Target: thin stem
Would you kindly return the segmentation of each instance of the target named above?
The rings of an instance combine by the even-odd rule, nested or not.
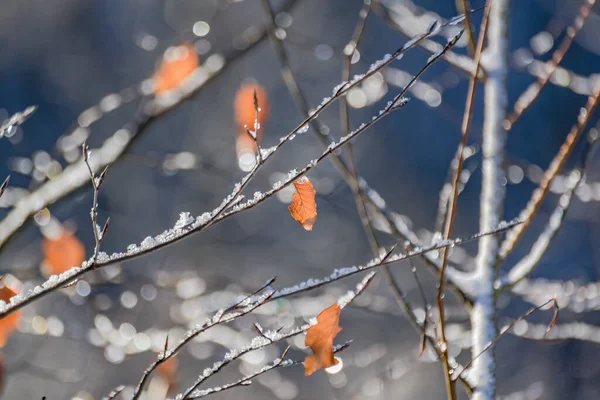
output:
[[[471,8],[469,0],[461,0],[459,12],[466,14],[466,26],[468,42],[468,48],[471,55],[473,56],[476,63],[476,45],[472,25],[470,12]],[[477,75],[478,71],[474,74]]]
[[[519,97],[515,103],[513,112],[504,120],[504,126],[507,131],[511,130],[516,122],[526,110],[536,99],[542,90],[547,84],[568,51],[576,36],[583,26],[596,2],[596,0],[584,0],[575,19],[571,25],[566,28],[566,34],[557,50],[552,55],[551,61],[546,63],[546,67],[538,78],[536,82],[532,83]]]
[[[456,376],[457,377],[463,375],[465,371],[467,371],[475,361],[492,347],[500,338],[514,327],[518,323],[522,321],[535,312],[545,307],[550,304],[552,304],[554,311],[553,317],[548,325],[547,325],[545,334],[547,335],[556,323],[558,317],[559,307],[557,302],[555,298],[553,298],[536,307],[532,308],[522,315],[514,320],[507,326],[501,330],[501,333],[497,335],[494,339],[487,344],[481,352],[473,357],[462,369]]]
[[[452,189],[452,195],[450,199],[448,214],[443,237],[446,239],[450,237],[452,233],[456,214],[460,178],[462,171],[464,159],[463,153],[466,147],[472,117],[477,81],[476,77],[480,67],[481,56],[486,37],[488,23],[490,12],[489,0],[488,0],[487,5],[481,26],[477,45],[474,56],[476,65],[474,76],[470,79],[470,83],[466,101],[465,110],[463,117],[461,142],[457,151],[458,159],[455,171]],[[447,341],[445,332],[444,293],[445,274],[448,260],[448,249],[442,249],[442,261],[438,286],[436,301],[439,313],[439,323],[440,339],[444,350],[442,355],[448,399],[452,400],[456,399],[455,385],[451,377],[452,372],[448,359]]]
[[[502,262],[513,250],[515,246],[526,230],[531,224],[550,188],[551,183],[562,168],[571,154],[596,108],[600,97],[600,88],[596,88],[595,94],[589,97],[585,107],[579,113],[576,124],[572,127],[565,140],[546,171],[538,187],[533,193],[525,208],[520,212],[519,219],[523,221],[523,224],[508,232],[498,256],[498,262]]]

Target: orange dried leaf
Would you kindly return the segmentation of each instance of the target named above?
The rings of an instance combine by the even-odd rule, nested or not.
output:
[[[237,127],[236,146],[236,153],[239,161],[246,155],[250,155],[254,160],[254,155],[257,151],[254,139],[246,132],[246,127],[250,130],[254,131],[254,125],[256,118],[256,111],[254,101],[254,93],[256,92],[259,107],[258,122],[261,127],[266,123],[269,115],[269,108],[268,95],[266,89],[261,85],[257,83],[246,83],[239,88],[234,99],[234,114]],[[260,141],[264,129],[260,129],[256,132],[257,136],[257,141]]]
[[[261,84],[251,82],[253,83],[244,83],[237,91],[234,102],[234,108],[235,120],[238,126],[245,136],[246,134],[244,127],[245,125],[251,130],[253,130],[256,117],[256,112],[254,102],[254,92],[256,91],[258,102],[258,106],[260,111],[258,115],[258,121],[261,126],[267,121],[269,114],[269,104],[267,91]]]
[[[291,205],[288,208],[292,217],[302,225],[304,229],[310,231],[316,221],[317,215],[317,205],[315,199],[316,191],[310,181],[305,176],[293,182],[297,193],[293,193]]]
[[[44,263],[50,274],[60,274],[75,266],[80,266],[85,259],[85,248],[79,239],[71,232],[64,230],[57,239],[44,238],[43,243],[43,247]]]
[[[161,63],[154,75],[154,94],[158,95],[173,89],[179,87],[183,81],[193,73],[199,65],[199,59],[197,54],[193,45],[189,44],[182,44],[182,45],[171,47],[166,50]]]
[[[21,312],[22,311],[18,310],[1,319],[0,320],[0,347],[4,347],[10,336],[17,328],[19,324],[21,316]],[[17,292],[11,288],[7,286],[3,286],[0,290],[0,300],[4,301],[5,303],[9,303],[11,298],[17,294]]]
[[[312,349],[313,354],[306,357],[304,362],[305,368],[305,375],[308,376],[320,369],[324,368],[328,368],[339,363],[334,357],[333,352],[333,341],[335,337],[342,329],[339,325],[339,318],[341,311],[339,304],[334,305],[322,311],[317,317],[317,324],[312,326],[308,329],[304,344]]]
[[[162,363],[157,367],[157,372],[165,378],[169,385],[173,385],[177,383],[178,379],[177,378],[178,365],[178,361],[176,356],[172,356]]]

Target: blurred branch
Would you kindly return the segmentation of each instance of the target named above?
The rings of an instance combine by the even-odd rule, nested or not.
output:
[[[515,123],[521,116],[526,109],[531,105],[548,82],[569,49],[576,35],[580,31],[589,15],[597,0],[584,0],[575,19],[571,25],[566,28],[566,34],[557,50],[553,53],[551,61],[546,64],[546,68],[542,75],[521,94],[515,103],[513,110],[504,121],[504,127],[507,131],[511,130]]]
[[[168,349],[166,345],[164,350],[158,357],[144,372],[140,381],[136,387],[131,400],[139,399],[150,376],[161,365],[174,356],[186,345],[196,337],[214,326],[230,322],[251,312],[269,301],[275,292],[269,286],[276,280],[273,278],[267,282],[267,284],[260,288],[251,295],[245,298],[240,302],[236,303],[229,307],[218,311],[208,320],[202,325],[188,331],[183,339],[174,346]]]
[[[475,38],[472,25],[470,11],[471,11],[470,0],[457,0],[457,7],[459,12],[466,14],[466,19],[465,23],[467,32],[468,44],[469,53],[473,56],[474,60],[476,60],[475,54],[476,52],[476,45]],[[476,71],[475,75],[478,75],[478,71]]]
[[[180,397],[184,400],[191,398],[198,387],[208,379],[216,374],[230,363],[238,359],[248,353],[265,347],[272,344],[306,332],[312,325],[306,324],[302,326],[294,329],[289,332],[283,334],[277,331],[264,331],[260,330],[260,335],[251,340],[249,345],[239,350],[230,350],[221,361],[217,361],[211,368],[207,368],[194,383],[183,392]],[[371,272],[364,277],[356,286],[355,290],[349,291],[339,298],[337,303],[342,309],[353,301],[356,297],[362,293],[375,276],[375,272]]]
[[[539,279],[525,279],[517,283],[512,289],[512,293],[518,295],[520,299],[529,303],[535,304],[545,297],[552,296],[556,299],[561,309],[570,311],[574,313],[580,313],[600,310],[600,282],[592,282],[584,284],[574,281],[555,281],[538,278]]]
[[[456,153],[448,169],[446,181],[440,191],[438,203],[438,207],[436,217],[435,232],[441,232],[444,227],[447,216],[448,207],[453,193],[453,182],[459,155],[460,154]],[[460,195],[466,186],[478,164],[472,164],[472,166],[466,166],[459,176],[458,195]],[[475,146],[468,146],[461,151],[464,162],[465,161],[477,153]]]
[[[508,64],[508,28],[510,0],[493,0],[489,6],[488,43],[484,55],[487,77],[484,88],[484,119],[482,153],[483,157],[482,170],[482,186],[480,198],[480,229],[486,230],[498,224],[503,215],[503,204],[505,196],[505,173],[504,169],[506,134],[501,124],[505,117],[508,99],[507,86]],[[475,295],[471,316],[472,334],[473,376],[475,387],[474,400],[494,400],[496,391],[495,376],[495,359],[492,348],[488,351],[488,343],[492,343],[496,335],[494,285],[496,272],[494,263],[499,249],[499,237],[486,237],[479,240],[479,249],[475,263],[475,269],[472,274]]]
[[[558,87],[567,88],[575,94],[590,96],[594,94],[594,83],[597,78],[595,74],[587,76],[579,74],[571,70],[558,66],[554,74],[550,75],[549,82]],[[546,76],[551,68],[548,62],[541,61],[536,59],[530,59],[520,60],[521,55],[517,53],[513,56],[512,65],[516,70],[523,70],[532,76],[541,79]]]
[[[348,144],[350,162],[348,166],[336,152],[332,160],[334,165],[346,180],[353,192],[357,209],[374,257],[378,257],[380,249],[365,208],[361,190],[358,184],[356,169],[353,161],[352,142]],[[310,116],[310,112],[305,97],[300,88],[290,66],[289,59],[283,41],[273,34],[271,38],[276,50],[279,60],[283,77],[290,93],[301,112],[305,115]],[[359,14],[359,18],[351,40],[344,50],[345,56],[342,77],[342,82],[349,81],[352,57],[361,38],[365,22],[370,10],[370,1],[366,0]],[[408,317],[414,324],[419,325],[416,321],[413,311],[398,283],[387,266],[383,266],[386,280],[390,287],[395,300],[406,313]],[[341,121],[342,137],[349,135],[348,106],[346,97],[342,95],[340,99],[341,109]],[[326,145],[324,141],[328,134],[322,125],[317,120],[313,120],[313,128],[320,140]],[[263,0],[263,5],[274,29],[275,19],[268,0]],[[410,87],[417,77],[414,77],[403,91],[404,93]]]
[[[539,186],[533,193],[527,205],[521,212],[519,217],[524,223],[507,233],[506,238],[502,244],[498,257],[498,262],[502,261],[510,254],[521,237],[532,222],[540,207],[543,200],[549,191],[550,185],[555,177],[561,170],[577,143],[579,138],[592,115],[598,103],[600,96],[600,87],[597,86],[594,96],[589,96],[585,109],[581,109],[577,119],[577,123],[572,127],[564,142],[555,156],[545,173]]]
[[[178,106],[201,92],[206,85],[211,82],[230,66],[233,62],[241,58],[265,39],[269,32],[264,28],[259,30],[259,34],[245,40],[246,46],[225,56],[222,64],[219,68],[211,69],[200,66],[186,81],[179,90],[175,90],[167,96],[160,96],[154,99],[149,99],[143,104],[133,122],[127,124],[105,140],[101,147],[92,151],[96,156],[89,161],[94,173],[115,162],[129,149],[136,139],[161,117]],[[0,249],[9,238],[22,227],[24,223],[31,215],[84,186],[88,181],[89,175],[82,159],[63,169],[63,172],[52,180],[43,184],[33,192],[21,199],[7,215],[0,222]],[[299,0],[289,0],[281,9],[288,10]]]
[[[399,15],[394,10],[389,8],[379,0],[373,0],[373,11],[387,24],[393,29],[408,37],[412,37],[416,35],[418,31],[422,31],[425,24],[417,26],[413,23],[418,19],[408,8],[403,8],[407,15]],[[475,61],[469,57],[452,52],[447,52],[443,58],[448,64],[470,76],[475,74]],[[417,44],[431,54],[436,54],[442,49],[442,45],[429,39],[424,39]],[[485,79],[485,72],[482,70],[478,75],[478,79],[482,80]],[[400,21],[413,21],[406,24],[401,23]],[[434,21],[440,20],[436,18]]]
[[[0,128],[0,138],[4,137],[7,133],[18,126],[22,124],[37,110],[37,106],[28,106],[24,111],[16,113],[6,120],[1,123]]]
[[[551,304],[554,310],[553,318],[551,320],[549,324],[545,325],[545,331],[544,335],[547,335],[554,328],[558,316],[559,308],[554,297],[544,303],[531,309],[519,317],[512,321],[509,325],[502,328],[500,333],[484,347],[482,351],[474,356],[456,376],[460,376],[464,374],[478,358],[484,354],[506,333],[513,329],[519,322],[525,322],[526,318],[535,312]]]
[[[581,182],[585,181],[585,174],[586,164],[590,151],[598,140],[598,137],[594,134],[590,134],[586,147],[582,153],[582,160],[579,166],[573,170],[565,180],[566,191],[559,198],[558,205],[551,215],[542,233],[538,236],[529,253],[513,266],[507,274],[495,283],[497,290],[504,290],[510,288],[529,275],[535,269],[561,227],[576,190]]]
[[[304,122],[309,122],[316,133],[317,137],[324,146],[328,146],[333,139],[326,128],[318,120],[311,117],[316,115],[340,94],[344,94],[356,85],[356,79],[349,81],[344,80],[338,91],[334,90],[334,97],[326,101],[312,113],[292,71],[283,41],[273,34],[271,36],[281,67],[282,76],[291,95],[301,112],[308,117]],[[395,223],[390,213],[386,212],[385,205],[378,194],[368,187],[368,183],[357,175],[354,167],[345,163],[338,153],[334,152],[331,161],[334,166],[355,193],[355,199],[362,203],[357,203],[358,211],[365,210],[364,200],[368,201],[376,210],[378,214],[387,220],[393,234],[400,241],[408,240],[415,246],[419,245],[418,240],[412,239],[416,236],[405,226]],[[386,57],[383,61],[376,62],[360,80],[365,79],[389,64],[394,60],[401,58],[405,52],[427,38],[436,34],[445,26],[454,25],[464,20],[464,15],[460,15],[441,25],[434,23],[425,34],[416,35],[390,57]],[[402,90],[401,96],[410,90],[422,73],[431,65],[450,50],[459,38],[462,30],[459,34],[450,39],[447,45],[429,59],[425,67],[420,70],[408,83]],[[355,50],[364,26],[364,22],[360,18],[354,35],[356,39],[351,42],[344,69],[345,75],[349,75],[351,57]],[[399,301],[403,301],[399,289],[392,276],[386,272],[386,278],[391,285],[395,298]],[[451,286],[461,299],[468,303],[465,295],[461,290],[459,284],[450,278]],[[275,27],[274,15],[267,0],[263,0],[263,4],[273,28]],[[435,270],[441,269],[433,259],[425,259],[426,263]],[[362,14],[366,20],[368,8],[363,8]],[[374,236],[369,236],[372,247],[375,243],[373,241]],[[340,96],[341,100],[345,101],[345,96]],[[345,116],[341,116],[347,121],[347,111]],[[347,135],[342,130],[342,135]]]
[[[513,329],[510,333],[516,336],[532,340],[543,341],[581,340],[581,341],[600,344],[600,327],[586,323],[576,322],[558,324],[553,327],[552,330],[545,334],[546,326],[542,324],[525,323],[516,331]]]

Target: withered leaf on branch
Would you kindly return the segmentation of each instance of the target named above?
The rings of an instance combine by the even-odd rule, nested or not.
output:
[[[317,317],[317,324],[312,326],[308,329],[304,344],[312,349],[313,354],[306,357],[304,363],[306,376],[313,374],[317,370],[330,367],[338,364],[338,360],[335,359],[333,351],[333,341],[335,337],[342,329],[339,325],[339,318],[341,311],[339,304],[334,304],[320,313]]]
[[[294,182],[294,186],[296,190],[292,198],[292,204],[288,207],[292,217],[302,225],[304,229],[310,231],[316,221],[317,215],[317,205],[315,199],[316,191],[310,181],[306,177],[302,177]]]

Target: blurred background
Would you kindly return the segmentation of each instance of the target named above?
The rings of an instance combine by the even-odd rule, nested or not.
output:
[[[135,116],[148,87],[141,83],[153,75],[171,46],[192,42],[202,66],[222,66],[218,75],[194,96],[148,126],[109,171],[99,197],[99,221],[112,218],[102,249],[110,254],[172,226],[183,210],[195,215],[214,209],[245,174],[235,150],[239,129],[233,103],[240,86],[252,79],[268,93],[268,118],[264,123],[263,146],[272,146],[303,119],[283,83],[273,43],[266,39],[246,50],[268,21],[259,0],[168,0],[164,1],[4,0],[0,14],[0,121],[32,104],[40,108],[23,126],[13,129],[0,144],[0,177],[11,174],[10,187],[0,201],[3,215],[25,195],[78,159],[83,139],[94,149]],[[189,328],[276,275],[276,288],[327,275],[335,268],[368,262],[372,256],[358,217],[352,192],[327,160],[307,174],[316,187],[319,218],[310,233],[289,216],[288,207],[293,190],[282,190],[276,197],[184,241],[122,265],[108,267],[22,310],[18,329],[3,347],[4,371],[3,399],[101,399],[119,384],[134,385],[163,346],[167,334],[173,343]],[[321,372],[307,378],[299,367],[274,370],[254,381],[252,385],[212,396],[223,399],[379,399],[446,398],[442,370],[430,351],[419,357],[419,339],[393,300],[384,282],[377,280],[341,317],[342,332],[335,341],[355,340],[340,356],[345,367],[335,375]],[[441,60],[429,69],[410,93],[411,101],[356,140],[354,149],[358,171],[395,211],[408,217],[409,224],[428,243],[434,230],[439,194],[459,140],[468,76]],[[585,103],[590,79],[600,64],[600,7],[595,7],[555,77],[512,130],[508,139],[509,175],[505,219],[516,218]],[[279,33],[290,55],[290,64],[312,108],[340,82],[345,46],[351,38],[363,2],[358,0],[272,1]],[[598,344],[577,341],[535,342],[508,335],[497,345],[499,397],[514,399],[600,399]],[[146,399],[161,399],[178,393],[229,349],[244,347],[255,334],[253,321],[268,329],[290,329],[317,315],[356,281],[350,278],[300,296],[274,302],[235,322],[202,335],[177,356],[177,364],[155,375]],[[93,196],[89,184],[31,218],[1,249],[1,271],[19,291],[41,282],[49,263],[44,226],[59,223],[82,243],[89,258],[94,244],[89,214]],[[599,280],[600,158],[593,150],[587,164],[588,183],[580,188],[559,235],[533,276],[584,283]],[[509,75],[509,104],[533,81],[540,61],[546,61],[577,14],[582,1],[560,0],[513,1],[510,28],[511,71]],[[372,0],[379,12],[370,13],[361,42],[352,60],[352,73],[359,73],[407,41],[394,24],[414,33],[422,33],[434,18],[447,19],[460,13],[453,1]],[[348,94],[351,128],[369,120],[422,68],[430,54],[417,47]],[[292,168],[301,168],[323,150],[311,131],[283,147],[264,167],[245,193],[268,189]],[[460,197],[455,234],[461,237],[478,231],[480,159],[478,152],[465,163],[471,177]],[[448,296],[450,353],[464,362],[469,361],[467,315],[453,296]],[[239,379],[279,356],[284,347],[280,344],[252,353],[218,375],[209,387]],[[526,254],[557,202],[560,184],[552,192],[530,230],[504,267],[508,268]],[[392,267],[402,287],[423,316],[423,305],[408,263]],[[513,297],[501,297],[500,324],[519,315],[531,306]],[[475,150],[481,142],[482,97],[479,89],[470,138]],[[335,138],[340,136],[339,105],[328,108],[320,118]],[[460,269],[469,270],[477,243],[471,243],[452,254]],[[435,300],[435,278],[416,262],[430,304]],[[559,320],[600,323],[597,313],[577,313],[565,310]],[[291,358],[301,360],[306,354],[303,336],[292,340]],[[459,28],[444,29],[435,40],[442,43]],[[465,35],[453,51],[467,55]],[[392,245],[394,239],[379,231],[382,245]],[[472,17],[478,33],[482,12]],[[565,172],[581,157],[577,149]],[[532,320],[547,322],[551,316],[538,314]],[[472,1],[472,7],[484,6],[484,0]]]

